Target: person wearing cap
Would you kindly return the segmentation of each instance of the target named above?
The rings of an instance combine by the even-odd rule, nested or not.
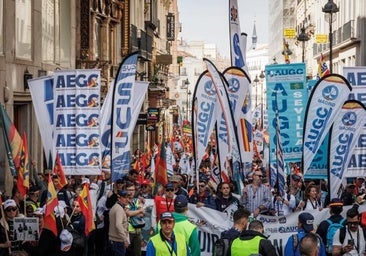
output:
[[[122,190],[118,192],[118,196],[117,201],[111,209],[109,213],[109,235],[110,245],[112,253],[112,256],[126,256],[126,250],[130,243],[129,237],[128,226],[128,219],[125,210],[125,208],[128,203],[128,194],[126,190]]]
[[[174,232],[175,220],[171,212],[163,212],[160,216],[160,220],[161,228],[158,234],[151,237],[147,245],[146,252],[146,256],[150,256],[177,255],[177,256],[184,255],[184,256],[189,255],[189,250],[185,238],[182,234],[176,233]]]
[[[326,220],[323,220],[319,225],[316,232],[322,239],[323,243],[324,243],[325,247],[328,248],[327,239],[327,235],[329,226],[334,223],[339,223],[344,226],[346,225],[346,221],[345,220],[342,216],[341,214],[343,210],[343,204],[342,200],[337,198],[333,198],[328,206],[329,207],[329,211],[331,216]],[[328,249],[327,250],[327,255],[331,255],[331,251],[330,253]]]
[[[195,191],[189,198],[189,202],[196,205],[197,208],[202,207],[207,207],[212,209],[216,209],[216,207],[215,200],[208,187],[207,186],[207,179],[203,178],[201,179],[200,177],[198,191]]]
[[[347,184],[345,189],[344,190],[341,195],[341,198],[343,202],[344,206],[351,205],[355,202],[355,197],[354,193],[355,189],[355,184],[351,183],[353,184]]]
[[[39,207],[38,202],[39,197],[40,193],[40,189],[37,186],[33,185],[29,190],[27,199],[26,200],[26,216],[30,217],[37,208]]]
[[[188,193],[187,190],[182,187],[183,181],[183,180],[182,176],[178,174],[175,174],[169,178],[169,182],[170,182],[174,185],[175,191],[175,195],[184,195],[188,197]]]
[[[300,240],[308,233],[312,233],[316,234],[314,228],[314,216],[311,214],[307,212],[302,212],[298,217],[298,230],[297,234],[295,234],[289,237],[286,244],[284,252],[284,255],[289,256],[300,256],[299,247]],[[318,254],[318,256],[326,256],[326,253],[324,245],[321,238],[317,235],[319,242],[320,246]]]
[[[336,256],[341,255],[365,255],[365,231],[360,225],[360,219],[358,209],[358,205],[355,205],[347,211],[346,216],[346,221],[347,223],[346,227],[341,228],[336,231],[333,238],[333,246],[332,255]]]
[[[230,256],[238,256],[243,255],[243,251],[245,251],[246,255],[251,255],[274,256],[278,256],[275,248],[272,244],[270,240],[264,235],[264,227],[262,222],[258,220],[253,220],[249,225],[248,230],[243,230],[239,237],[235,238],[232,242],[230,248]]]
[[[173,212],[174,210],[174,200],[176,196],[174,193],[174,185],[171,183],[167,183],[165,186],[164,193],[162,196],[156,195],[154,199],[154,203],[152,211],[151,222],[152,224],[152,228],[155,229],[157,224],[159,220],[160,215],[164,212]]]
[[[8,199],[3,203],[5,217],[4,215],[0,222],[0,255],[9,255],[8,248],[11,247],[12,252],[20,251],[24,251],[22,249],[22,241],[16,241],[16,240],[14,236],[14,218],[17,217],[24,217],[24,215],[20,214],[16,202],[12,199]],[[9,241],[7,241],[6,235],[6,231],[9,239]]]
[[[188,198],[183,195],[178,195],[174,201],[174,207],[175,211],[172,213],[175,221],[174,233],[182,234],[185,238],[185,240],[190,250],[190,256],[199,256],[201,251],[199,242],[197,226],[189,221],[187,216],[188,208]],[[158,233],[161,226],[161,222],[158,226]]]
[[[108,209],[112,208],[117,201],[118,197],[118,193],[123,190],[125,189],[125,185],[126,183],[121,179],[117,179],[114,184],[113,188],[109,191],[107,195],[106,206]]]

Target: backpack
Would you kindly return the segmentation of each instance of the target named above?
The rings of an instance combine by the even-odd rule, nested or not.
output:
[[[328,253],[332,253],[333,245],[333,238],[337,230],[343,227],[344,227],[344,222],[347,220],[343,219],[338,223],[335,223],[333,222],[329,219],[325,220],[329,223],[329,226],[327,230],[326,241],[326,252]]]
[[[226,238],[221,238],[217,240],[216,240],[214,244],[213,255],[214,256],[226,256],[228,255],[231,242],[230,239]]]

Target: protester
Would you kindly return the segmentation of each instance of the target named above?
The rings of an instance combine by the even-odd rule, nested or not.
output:
[[[299,249],[301,256],[316,256],[318,255],[319,247],[320,246],[319,243],[318,236],[312,233],[308,233],[302,238],[299,245]]]
[[[216,205],[214,196],[211,194],[210,190],[207,186],[207,180],[205,179],[200,179],[199,182],[199,186],[198,191],[195,191],[189,198],[189,202],[196,205],[197,208],[202,207],[207,207],[212,209],[216,209]]]
[[[185,195],[178,195],[174,201],[174,206],[175,212],[173,212],[173,216],[175,221],[174,232],[176,234],[182,234],[185,238],[187,244],[189,248],[191,256],[199,256],[201,252],[198,234],[197,226],[189,221],[187,216],[188,208],[188,201]]]
[[[274,187],[272,194],[273,195],[271,201],[271,215],[276,216],[286,216],[290,214],[296,206],[296,200],[294,195],[292,194],[287,194],[287,193],[283,191],[281,195],[281,192],[277,190],[279,189],[276,187]]]
[[[9,246],[13,253],[20,252],[24,252],[22,248],[22,241],[18,241],[14,236],[14,217],[24,217],[24,215],[20,214],[16,202],[12,199],[8,199],[3,204],[5,216],[2,217],[0,223],[0,255],[9,256]]]
[[[187,190],[182,187],[183,181],[182,175],[176,174],[169,178],[169,182],[170,182],[174,185],[175,191],[175,195],[183,195],[187,197],[188,197],[188,193]]]
[[[253,175],[253,182],[244,188],[243,191],[242,201],[244,206],[254,215],[255,218],[258,214],[263,213],[268,213],[270,209],[271,200],[270,191],[267,187],[262,184],[263,175],[261,171],[255,171]]]
[[[360,226],[360,221],[359,216],[358,207],[359,206],[355,205],[346,212],[347,225],[346,226],[337,230],[334,236],[333,241],[333,246],[332,255],[336,256],[341,255],[365,255],[365,239],[364,230]]]
[[[240,236],[232,241],[230,249],[230,254],[228,255],[235,256],[257,255],[268,256],[277,256],[277,253],[275,249],[270,240],[268,240],[266,236],[263,235],[264,230],[263,223],[258,220],[253,220],[249,225],[248,230],[244,230],[240,235]]]
[[[33,185],[29,190],[27,199],[26,200],[26,216],[32,216],[33,212],[39,207],[38,202],[40,193],[40,189],[37,186]]]
[[[167,211],[169,212],[173,212],[174,210],[174,199],[176,196],[174,193],[174,185],[171,183],[167,183],[164,190],[164,194],[162,196],[156,195],[154,199],[154,205],[152,211],[152,217],[151,221],[152,223],[152,228],[155,229],[158,222],[159,222],[159,218],[162,213]]]
[[[143,199],[141,199],[134,197],[136,191],[134,183],[127,182],[126,186],[126,190],[128,194],[128,202],[126,206],[125,205],[125,210],[126,214],[129,219],[129,223],[128,228],[129,232],[130,244],[127,250],[126,255],[135,256],[141,256],[141,244],[142,240],[141,233],[141,228],[133,227],[131,223],[131,218],[135,216],[143,218],[145,214],[144,203]]]
[[[110,222],[109,229],[109,238],[111,246],[112,256],[126,256],[126,250],[130,243],[128,229],[128,219],[125,210],[125,208],[128,203],[128,194],[126,190],[122,190],[118,192],[117,202],[111,209],[109,213],[109,218]]]
[[[357,177],[354,182],[355,186],[354,193],[355,196],[358,196],[365,193],[364,182],[365,184],[365,178],[363,177]]]
[[[299,248],[299,243],[300,241],[306,234],[311,233],[315,233],[314,226],[313,227],[314,220],[314,216],[311,214],[307,212],[302,212],[298,217],[298,230],[297,234],[295,234],[289,237],[286,244],[285,248],[284,255],[289,256],[298,256],[300,255]],[[325,248],[323,243],[320,237],[318,236],[320,247],[318,252],[318,256],[325,256]]]
[[[165,212],[160,215],[160,219],[161,229],[159,233],[150,238],[149,243],[148,241],[147,247],[146,256],[172,255],[189,255],[189,249],[186,242],[185,237],[181,234],[175,233],[173,230],[175,225],[175,221],[172,212]]]
[[[327,244],[329,239],[333,239],[334,233],[336,230],[333,231],[329,230],[330,225],[331,226],[335,228],[340,228],[341,226],[345,226],[346,222],[344,218],[343,218],[341,214],[343,210],[343,204],[342,200],[337,198],[333,198],[330,203],[329,205],[330,215],[331,215],[327,220],[323,220],[319,225],[316,232],[322,239],[323,242],[325,246],[327,255],[332,255],[332,247],[333,242],[331,241],[330,240],[331,244]],[[335,225],[335,224],[340,224],[336,226]]]
[[[347,184],[345,189],[344,190],[341,195],[341,200],[342,198],[343,203],[345,206],[349,205],[353,205],[355,201],[356,196],[355,195],[355,189],[356,185],[354,184]]]
[[[230,240],[231,241],[238,237],[242,231],[246,229],[248,223],[248,219],[250,215],[250,213],[247,209],[243,208],[239,208],[234,212],[233,217],[233,226],[228,230],[222,232],[221,234],[221,238],[226,238]]]
[[[324,208],[321,205],[319,195],[319,188],[315,184],[311,184],[309,185],[308,185],[305,191],[304,197],[302,201],[299,204],[296,209],[296,211],[301,211],[301,210],[305,211],[309,211],[317,209],[320,211]]]

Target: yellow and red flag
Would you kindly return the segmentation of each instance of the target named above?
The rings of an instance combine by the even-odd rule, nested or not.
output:
[[[168,180],[167,174],[167,170],[166,155],[165,142],[164,137],[160,146],[160,151],[158,155],[157,154],[156,169],[155,173],[156,177],[156,182],[161,184],[164,186],[167,184]]]
[[[321,54],[318,64],[318,68],[317,79],[318,80],[322,77],[326,75],[330,74],[330,69],[329,71],[326,61],[325,63],[325,59],[322,53]]]
[[[24,197],[27,193],[28,188],[29,190],[29,161],[28,150],[26,134],[24,131],[22,138],[22,142],[20,154],[20,165],[18,170],[17,181],[17,186],[19,193]]]
[[[87,236],[91,231],[95,229],[95,226],[93,213],[90,195],[89,190],[89,184],[85,182],[83,189],[80,194],[76,199],[79,203],[81,211],[84,216],[85,220],[85,235]]]
[[[57,194],[54,185],[52,181],[51,175],[49,175],[48,182],[48,189],[46,205],[44,217],[44,228],[45,228],[53,232],[53,233],[57,238],[58,233],[57,230],[56,219],[54,211],[54,208],[59,205],[58,204]]]
[[[61,189],[67,184],[67,180],[64,171],[63,166],[61,162],[61,160],[59,156],[58,152],[56,152],[56,159],[53,171],[54,174],[58,176],[59,181],[57,189]]]

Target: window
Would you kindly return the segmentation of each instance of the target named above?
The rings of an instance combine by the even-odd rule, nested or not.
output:
[[[94,43],[94,58],[95,60],[99,58],[100,58],[101,54],[101,28],[100,24],[98,20],[96,20],[95,23]]]
[[[50,63],[54,63],[55,59],[55,5],[54,0],[46,0],[42,2],[42,54],[42,58],[43,62]]]
[[[61,64],[66,63],[70,64],[71,62],[71,55],[72,43],[70,39],[71,38],[71,14],[72,12],[70,4],[70,0],[61,0],[60,3],[60,56],[60,60]]]
[[[16,13],[15,18],[15,23],[16,29],[15,33],[16,49],[16,57],[24,59],[31,60],[32,54],[32,14],[32,0],[16,0],[15,13]]]

